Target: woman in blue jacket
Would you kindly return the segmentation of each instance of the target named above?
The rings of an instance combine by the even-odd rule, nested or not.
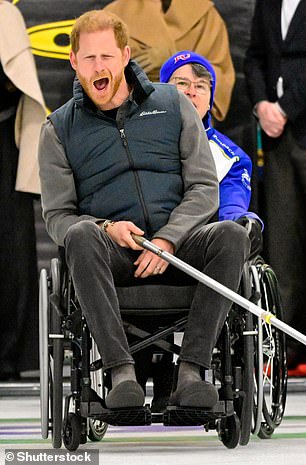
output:
[[[215,72],[210,62],[200,55],[191,51],[185,50],[172,55],[163,65],[160,71],[160,81],[173,84],[189,98],[197,110],[202,120],[209,141],[212,154],[215,162],[219,185],[220,198],[219,215],[219,220],[233,220],[248,228],[251,244],[251,257],[260,253],[262,241],[261,230],[263,226],[262,222],[255,213],[248,211],[251,195],[251,182],[252,164],[251,159],[245,152],[226,136],[215,129],[211,125],[211,110],[213,105],[216,82]],[[171,391],[173,371],[172,354],[164,354],[159,362],[151,365],[148,359],[153,356],[148,353],[139,354],[136,358],[136,370],[139,381],[144,387],[148,374],[153,377],[154,395],[151,408],[152,412],[162,411],[166,406]],[[147,373],[150,365],[151,369],[151,374]]]
[[[191,51],[185,50],[177,53],[169,58],[162,66],[160,72],[160,81],[172,83],[189,98],[197,110],[202,120],[210,145],[211,150],[215,163],[219,182],[220,196],[219,220],[234,220],[245,224],[247,218],[256,220],[253,227],[259,229],[259,223],[262,227],[262,222],[256,214],[248,211],[251,195],[251,188],[250,184],[252,169],[252,163],[249,156],[229,138],[215,129],[211,125],[211,110],[213,103],[216,84],[216,76],[211,63],[202,56]]]

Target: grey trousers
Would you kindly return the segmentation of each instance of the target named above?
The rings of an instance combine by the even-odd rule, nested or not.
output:
[[[129,352],[126,336],[123,328],[115,286],[132,285],[140,282],[134,276],[135,267],[133,264],[140,252],[120,247],[115,243],[91,221],[82,221],[70,227],[65,240],[66,260],[71,273],[76,293],[91,333],[99,349],[105,369],[128,363],[135,363]],[[249,255],[250,243],[245,228],[231,221],[223,221],[205,226],[189,237],[177,252],[176,256],[233,290],[238,289],[243,266]],[[199,282],[194,295],[183,340],[180,356],[180,361],[188,361],[209,368],[212,352],[231,305],[230,301]],[[188,280],[180,271],[169,265],[165,273],[159,276],[157,282],[165,283]],[[143,280],[144,284],[153,282],[148,278]]]

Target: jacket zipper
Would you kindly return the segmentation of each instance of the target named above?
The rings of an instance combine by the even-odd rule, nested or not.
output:
[[[137,190],[142,208],[145,222],[149,235],[151,236],[152,232],[147,207],[146,207],[142,191],[138,174],[135,170],[134,162],[131,155],[128,144],[124,128],[118,126],[122,143],[122,144],[125,149],[129,164],[129,165],[133,172],[135,180]]]

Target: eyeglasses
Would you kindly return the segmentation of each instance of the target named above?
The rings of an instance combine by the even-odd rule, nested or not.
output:
[[[204,95],[209,93],[211,88],[211,86],[209,82],[205,81],[191,81],[190,79],[186,78],[176,77],[170,78],[170,82],[173,82],[179,90],[184,91],[188,91],[193,83],[195,91],[198,94]]]

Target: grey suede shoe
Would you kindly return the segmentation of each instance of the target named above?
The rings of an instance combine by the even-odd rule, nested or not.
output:
[[[135,381],[131,380],[127,380],[120,383],[113,388],[108,395],[105,400],[106,407],[111,409],[118,408],[140,407],[144,405],[145,397],[143,390],[139,384]]]
[[[170,396],[169,404],[178,406],[187,407],[212,408],[217,402],[218,400],[218,393],[216,387],[212,384],[205,381],[192,381],[178,387]]]

